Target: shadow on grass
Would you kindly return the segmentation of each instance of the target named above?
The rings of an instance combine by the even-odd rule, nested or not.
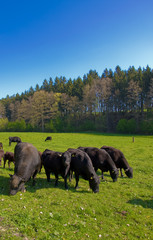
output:
[[[50,180],[50,182],[47,182],[47,179],[41,178],[36,179],[36,185],[34,186],[32,186],[32,180],[30,180],[30,181],[26,183],[26,190],[33,193],[37,191],[37,190],[44,189],[61,189],[65,191],[67,191],[65,188],[64,181],[64,179],[60,178],[59,177],[58,185],[59,186],[55,187],[55,180],[53,176]],[[91,191],[81,189],[81,187],[78,187],[80,188],[76,190],[75,187],[71,186],[71,183],[68,182],[68,191],[79,193],[79,194],[82,193],[88,193]],[[89,184],[87,180],[87,189],[89,188]]]
[[[65,191],[66,191],[64,183],[64,179],[60,176],[59,177],[58,185],[59,186],[55,187],[55,179],[54,175],[51,175],[51,177],[50,182],[47,182],[47,178],[45,177],[40,177],[42,176],[38,174],[38,175],[36,178],[36,182],[35,186],[32,185],[33,181],[32,178],[27,182],[25,183],[26,191],[33,193],[34,193],[38,190],[43,189],[61,189]],[[5,170],[8,175],[9,176],[5,175],[7,176],[0,175],[0,196],[3,195],[9,195],[10,187],[10,180],[9,173],[13,175],[14,173],[14,169],[8,169],[6,168]],[[69,191],[80,194],[83,193],[89,193],[93,191],[91,190],[88,191],[89,187],[89,183],[90,182],[86,181],[87,185],[86,184],[87,190],[85,190],[80,187],[76,190],[74,186],[75,186],[75,179],[72,179],[73,183],[70,183],[68,179],[68,191]],[[80,176],[80,180],[79,183],[81,181],[81,177]],[[3,172],[3,168],[2,171],[0,172]],[[10,170],[9,171],[9,172],[6,171]]]
[[[149,208],[153,209],[153,199],[148,200],[136,199],[131,199],[133,200],[128,200],[130,201],[126,202],[134,205],[140,205],[144,208]]]
[[[8,174],[8,177],[2,176],[0,176],[0,195],[8,195],[9,193],[9,182],[10,178]]]

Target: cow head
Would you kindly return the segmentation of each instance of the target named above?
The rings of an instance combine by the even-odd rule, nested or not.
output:
[[[71,158],[71,153],[67,151],[63,153],[62,156],[62,162],[65,168],[65,175],[64,173],[65,177],[66,177],[70,168]]]
[[[113,182],[116,182],[119,174],[119,172],[117,168],[116,169],[110,170],[110,174],[112,179],[113,179]]]
[[[11,179],[10,180],[10,195],[14,195],[20,190],[21,190],[20,186],[22,182],[22,179],[16,175],[14,174],[15,175],[10,175]]]
[[[130,178],[133,178],[133,170],[130,166],[129,168],[124,170],[126,175]]]
[[[93,191],[95,193],[99,192],[99,185],[100,181],[98,176],[95,174],[94,176],[93,173],[90,177],[89,181],[89,185],[90,187]]]

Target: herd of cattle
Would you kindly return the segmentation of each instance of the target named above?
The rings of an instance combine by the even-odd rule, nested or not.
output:
[[[42,153],[37,150],[32,144],[24,142],[23,143],[19,137],[9,137],[9,145],[11,145],[11,142],[17,142],[13,153],[9,152],[4,153],[3,146],[0,142],[0,166],[3,157],[4,163],[4,169],[7,159],[9,168],[12,161],[15,165],[14,170],[14,175],[10,175],[10,194],[15,195],[19,191],[25,192],[25,184],[32,176],[33,180],[33,185],[35,185],[35,180],[37,173],[40,173],[42,166],[44,167],[48,183],[50,180],[50,175],[52,172],[55,176],[55,186],[59,185],[58,184],[58,176],[60,175],[63,177],[65,185],[65,189],[68,189],[67,180],[68,176],[69,177],[70,182],[74,171],[75,175],[76,183],[75,188],[78,188],[79,176],[80,176],[84,179],[89,181],[89,185],[94,193],[99,192],[99,185],[100,181],[99,177],[96,173],[99,168],[102,172],[102,179],[104,178],[103,173],[109,171],[111,177],[114,182],[118,180],[119,170],[120,168],[121,176],[123,176],[122,170],[123,168],[125,173],[129,178],[133,178],[133,169],[129,165],[123,153],[118,149],[108,146],[102,146],[101,148],[91,147],[79,147],[76,149],[70,148],[63,152],[57,152],[47,149]],[[51,140],[51,137],[48,137],[44,140]]]

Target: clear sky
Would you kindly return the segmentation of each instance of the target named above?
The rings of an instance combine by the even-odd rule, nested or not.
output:
[[[67,80],[71,77],[73,79],[88,73],[90,69],[97,71],[100,77],[105,68],[114,70],[118,64],[123,70],[127,70],[130,66],[146,68],[147,64],[153,69],[153,0],[19,0],[0,0],[0,99],[7,95],[11,96],[16,93],[20,94],[31,87],[35,88],[36,84],[42,85],[44,79],[49,80],[50,76],[54,80],[56,76],[65,76]]]

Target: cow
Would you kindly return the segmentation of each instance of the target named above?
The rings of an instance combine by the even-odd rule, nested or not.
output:
[[[0,164],[1,166],[2,157],[4,160],[4,150],[0,149]]]
[[[118,177],[118,169],[117,169],[115,164],[109,155],[106,151],[95,147],[81,147],[77,148],[87,153],[91,159],[93,165],[96,172],[99,168],[102,172],[102,180],[103,178],[103,172],[108,171],[110,172],[111,177],[113,180],[113,182],[116,182]]]
[[[41,164],[41,160],[39,154],[37,150],[32,144],[24,142],[23,142],[16,144],[14,151],[15,162],[14,175],[10,175],[11,179],[10,180],[10,195],[14,195],[19,191],[25,192],[25,183],[31,179],[32,176],[33,178],[33,185],[35,185],[35,180],[36,176],[40,169]]]
[[[44,167],[47,178],[47,181],[50,182],[50,175],[52,172],[55,176],[55,187],[59,186],[58,185],[58,175],[61,175],[64,179],[65,185],[65,189],[68,189],[67,182],[67,177],[70,164],[69,165],[70,157],[70,153],[68,152],[63,153],[59,152],[51,151],[53,150],[46,149],[43,153],[41,159],[42,157],[42,163]]]
[[[10,169],[10,164],[12,161],[15,165],[15,161],[14,154],[13,152],[6,152],[4,155],[4,159],[3,157],[4,161],[4,169],[5,167],[6,162],[8,159],[8,166]]]
[[[133,178],[133,170],[129,165],[124,155],[120,150],[110,146],[102,146],[101,149],[105,150],[111,157],[114,162],[116,166],[116,167],[120,169],[121,177],[123,177],[122,168],[123,168],[125,173],[129,178]]]
[[[0,149],[3,149],[3,144],[4,143],[0,142]]]
[[[52,138],[53,137],[49,136],[47,137],[46,137],[45,141],[50,140],[51,142]]]
[[[9,146],[11,146],[11,142],[15,142],[19,143],[22,142],[20,137],[9,137]]]
[[[99,178],[96,173],[93,166],[92,162],[89,156],[84,152],[78,149],[75,149],[69,148],[67,151],[71,153],[70,170],[73,172],[75,172],[75,176],[76,182],[75,189],[77,189],[78,188],[79,176],[82,176],[82,178],[89,181],[89,185],[93,192],[95,193],[99,192],[99,182],[100,184]]]

